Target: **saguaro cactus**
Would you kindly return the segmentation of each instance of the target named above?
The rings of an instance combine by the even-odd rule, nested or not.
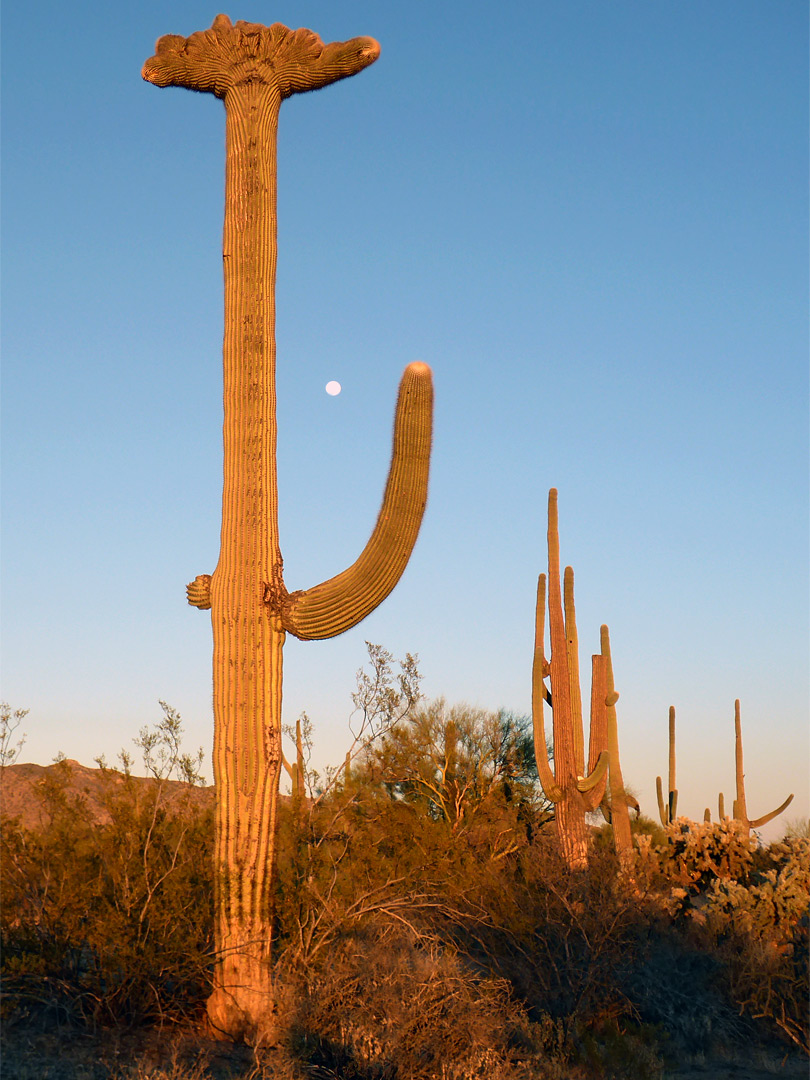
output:
[[[776,809],[771,812],[753,820],[748,817],[745,792],[743,754],[741,726],[740,702],[738,698],[735,702],[735,763],[736,797],[733,803],[733,818],[741,822],[747,832],[762,827],[783,812],[793,800],[794,795],[790,794],[784,802]],[[719,795],[719,815],[722,822],[725,818],[725,812],[723,794]]]
[[[677,817],[677,806],[678,792],[676,786],[675,721],[676,717],[674,705],[669,707],[669,757],[668,780],[668,798],[665,804],[663,796],[662,780],[660,776],[656,777],[656,790],[661,824],[665,828]]]
[[[604,794],[608,762],[607,741],[607,708],[618,699],[614,692],[608,699],[606,657],[601,654],[592,657],[592,683],[588,773],[585,772],[584,745],[577,634],[574,601],[574,579],[572,567],[566,567],[564,577],[564,612],[560,584],[557,491],[551,488],[548,504],[548,600],[551,659],[546,661],[544,652],[546,591],[546,574],[541,574],[538,579],[532,693],[532,706],[535,752],[540,781],[546,795],[555,805],[555,822],[561,850],[567,863],[576,870],[587,866],[587,835],[585,814],[598,806]],[[545,701],[552,705],[554,773],[547,758],[543,710]],[[549,676],[551,687],[550,693],[542,680]]]
[[[200,574],[188,588],[189,604],[211,611],[214,640],[214,769],[217,792],[215,860],[217,864],[216,935],[218,959],[208,1013],[214,1029],[230,1038],[255,1038],[272,1030],[273,998],[271,972],[271,884],[281,753],[282,648],[287,631],[302,639],[333,637],[358,623],[390,593],[404,569],[416,539],[426,501],[432,417],[432,377],[427,364],[412,363],[403,374],[397,403],[392,461],[379,518],[367,546],[351,568],[313,589],[288,593],[283,582],[277,518],[275,339],[277,128],[281,101],[295,93],[316,89],[363,70],[379,56],[379,44],[367,37],[327,44],[309,30],[231,21],[219,14],[210,29],[187,37],[162,36],[142,75],[157,87],[176,86],[212,93],[224,102],[226,118],[225,218],[223,240],[224,294],[224,484],[220,558],[213,575]]]

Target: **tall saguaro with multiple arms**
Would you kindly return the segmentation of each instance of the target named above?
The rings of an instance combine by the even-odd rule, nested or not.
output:
[[[277,520],[275,332],[277,129],[281,101],[295,93],[317,89],[362,70],[379,57],[379,44],[366,37],[326,45],[310,30],[236,22],[219,14],[210,29],[188,36],[164,35],[142,70],[144,79],[160,87],[175,86],[212,93],[224,102],[226,117],[226,181],[223,250],[224,284],[224,484],[220,558],[213,575],[199,575],[188,587],[189,604],[211,611],[214,640],[214,768],[217,791],[216,858],[217,862],[216,937],[218,960],[208,1011],[213,1027],[227,1038],[257,1038],[273,1028],[273,991],[270,965],[275,818],[282,755],[280,732],[283,642],[287,631],[302,639],[328,638],[351,628],[372,611],[395,586],[406,565],[418,533],[426,501],[432,422],[432,377],[428,365],[414,362],[404,372],[397,402],[392,460],[379,518],[368,543],[353,567],[313,589],[289,593],[284,586]]]
[[[608,711],[618,699],[612,685],[609,651],[592,656],[591,716],[588,767],[586,772],[579,665],[579,652],[574,601],[574,575],[571,567],[566,567],[561,591],[557,490],[550,489],[548,504],[548,600],[551,659],[547,662],[544,649],[546,593],[546,574],[541,574],[538,579],[532,693],[532,708],[535,752],[540,782],[546,795],[555,805],[555,823],[561,851],[571,869],[584,869],[587,865],[586,811],[597,809],[605,793],[608,762]],[[551,705],[553,720],[553,773],[547,755],[543,710],[544,700]],[[551,685],[550,693],[543,682],[547,676]]]

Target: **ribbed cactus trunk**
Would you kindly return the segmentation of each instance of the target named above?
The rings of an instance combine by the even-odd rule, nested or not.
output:
[[[274,854],[275,820],[281,756],[280,736],[283,628],[265,602],[266,584],[281,575],[276,464],[274,296],[276,259],[276,150],[280,95],[272,86],[250,84],[230,89],[226,95],[226,185],[223,248],[225,308],[223,359],[224,391],[224,477],[220,559],[211,580],[210,597],[214,645],[214,776],[220,795],[216,811],[217,889],[217,948],[222,961],[208,1012],[217,1028],[231,1032],[245,1014],[257,1018],[272,1008],[270,955],[272,918],[270,885]]]
[[[220,14],[210,29],[184,38],[172,34],[160,39],[142,74],[151,83],[211,92],[224,101],[226,116],[226,182],[223,251],[225,306],[224,337],[224,483],[220,558],[213,575],[199,575],[188,588],[189,603],[211,611],[214,642],[214,769],[217,794],[215,859],[217,964],[208,1014],[215,1031],[230,1038],[266,1039],[273,1031],[272,938],[272,892],[276,811],[281,763],[282,648],[287,631],[305,640],[333,636],[357,624],[385,598],[400,578],[416,540],[426,501],[432,418],[432,379],[428,365],[415,362],[404,373],[397,404],[392,461],[379,519],[365,550],[351,568],[312,589],[289,593],[284,586],[279,538],[276,462],[275,320],[277,131],[281,102],[293,93],[315,89],[358,72],[376,59],[380,48],[370,37],[325,45],[312,31],[239,22],[235,26]]]

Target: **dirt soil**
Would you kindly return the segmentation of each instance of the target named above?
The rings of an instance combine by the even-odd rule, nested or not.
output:
[[[4,1036],[0,1064],[1,1080],[305,1080],[345,1080],[332,1070],[306,1064],[292,1065],[286,1052],[255,1052],[247,1047],[217,1042],[202,1035],[198,1030],[164,1029],[130,1033],[107,1031],[93,1036],[70,1033],[38,1034],[18,1029]],[[726,1058],[702,1058],[665,1068],[660,1080],[809,1080],[810,1062],[797,1055],[767,1057],[757,1051],[747,1054],[742,1047],[734,1062]],[[579,1070],[572,1070],[569,1080],[587,1080]],[[352,1080],[360,1080],[359,1074],[352,1072]]]

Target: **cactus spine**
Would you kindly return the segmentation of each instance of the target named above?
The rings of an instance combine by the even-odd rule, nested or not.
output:
[[[675,706],[669,706],[669,762],[668,785],[668,800],[664,802],[661,776],[656,777],[656,790],[661,824],[665,828],[677,817],[677,806],[678,792],[676,786],[675,713]]]
[[[555,824],[562,854],[570,867],[580,870],[587,865],[587,836],[585,813],[598,807],[604,793],[608,756],[606,748],[607,718],[607,672],[605,655],[592,657],[591,717],[588,774],[585,773],[584,748],[577,637],[574,602],[574,575],[570,566],[564,570],[564,615],[560,583],[557,490],[551,489],[548,502],[548,601],[551,660],[546,662],[544,651],[546,592],[546,574],[541,574],[538,581],[532,687],[532,709],[535,752],[540,780],[546,795],[555,803]],[[543,710],[544,700],[552,706],[554,772],[547,758]],[[551,681],[550,693],[543,682],[546,676]]]
[[[271,969],[271,885],[281,753],[282,649],[286,632],[307,639],[333,636],[358,623],[386,597],[401,575],[416,539],[426,500],[432,412],[432,379],[427,364],[410,364],[403,377],[397,404],[392,461],[380,516],[367,546],[351,569],[312,589],[288,594],[283,582],[279,539],[276,458],[275,325],[277,129],[281,101],[295,93],[317,89],[358,72],[378,58],[379,46],[371,37],[327,44],[309,30],[236,22],[219,14],[210,29],[187,37],[162,36],[141,74],[150,83],[212,93],[224,102],[226,118],[226,182],[223,242],[224,294],[224,484],[220,558],[213,575],[199,575],[187,590],[190,604],[211,611],[214,642],[214,769],[217,792],[216,837],[217,888],[215,929],[218,959],[208,1013],[214,1030],[229,1038],[265,1038],[274,1026]]]
[[[754,820],[748,817],[745,792],[743,754],[741,727],[740,702],[738,698],[735,702],[735,758],[736,798],[733,803],[733,818],[741,822],[747,834],[753,829],[760,828],[772,820],[784,811],[792,801],[794,796],[790,794],[787,798],[777,809]],[[721,801],[720,814],[723,821],[723,809]]]

